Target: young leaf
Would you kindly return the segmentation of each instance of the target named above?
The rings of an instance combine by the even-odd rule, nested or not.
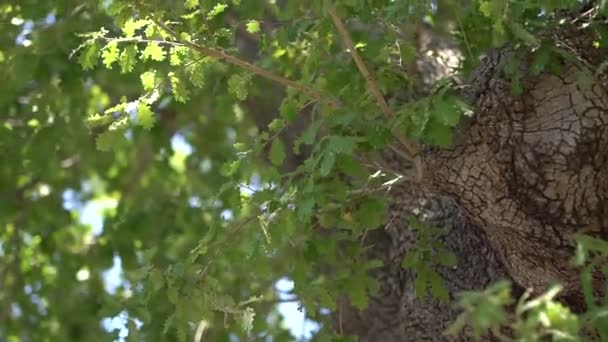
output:
[[[215,5],[207,15],[207,19],[209,20],[214,18],[216,16],[224,12],[224,11],[228,6],[229,5],[219,3]]]
[[[149,24],[149,20],[137,20],[129,19],[123,26],[123,30],[125,37],[129,38],[134,36],[136,30],[140,29]]]
[[[248,75],[244,75],[234,74],[229,78],[228,83],[228,92],[234,95],[238,99],[242,101],[246,99],[248,94],[248,87],[251,77]]]
[[[246,25],[246,28],[249,33],[256,33],[260,31],[260,24],[258,21],[254,20],[250,20]]]
[[[247,307],[243,312],[240,320],[241,326],[244,331],[244,332],[248,333],[252,330],[253,326],[254,316],[255,318],[255,312],[251,307]]]
[[[187,55],[188,51],[188,48],[183,46],[175,46],[171,48],[170,53],[170,65],[174,66],[178,66],[183,64],[184,60]]]
[[[186,0],[184,4],[184,7],[187,9],[194,9],[199,4],[199,0]]]
[[[141,125],[144,129],[148,130],[152,128],[155,122],[155,118],[154,114],[149,105],[144,102],[139,102],[137,113],[137,120],[139,125]]]
[[[165,52],[161,46],[158,43],[154,42],[150,42],[143,51],[141,57],[143,61],[150,59],[156,61],[163,61],[165,57]]]
[[[235,161],[228,162],[222,165],[221,169],[220,170],[220,174],[226,177],[230,177],[234,175],[238,170],[241,164],[241,160],[233,160]]]
[[[118,60],[119,54],[118,43],[115,41],[111,41],[113,42],[108,43],[104,49],[102,53],[102,61],[105,67],[109,69],[113,68],[112,67],[112,64]]]
[[[155,88],[156,86],[156,72],[155,70],[151,70],[145,72],[140,75],[140,79],[143,87],[145,91],[149,91]]]
[[[121,73],[127,73],[133,71],[134,67],[136,63],[136,56],[138,51],[136,45],[127,45],[124,49],[120,55],[119,59],[119,63],[121,68]]]
[[[170,72],[168,76],[172,87],[174,97],[176,101],[184,103],[189,99],[190,92],[187,88],[184,83],[174,72]]]

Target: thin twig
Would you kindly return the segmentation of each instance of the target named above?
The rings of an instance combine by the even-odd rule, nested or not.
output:
[[[287,87],[291,87],[300,91],[318,100],[327,101],[334,107],[340,107],[340,103],[337,99],[331,98],[312,88],[297,82],[288,79],[252,64],[219,50],[200,45],[186,40],[182,40],[179,34],[157,19],[153,17],[150,17],[154,24],[166,32],[177,41],[172,43],[178,43],[188,47],[205,55],[219,59],[240,67],[264,78],[274,81]]]
[[[363,60],[356,50],[355,45],[350,34],[346,28],[343,22],[337,14],[335,7],[331,7],[329,10],[329,14],[343,42],[346,46],[358,69],[367,82],[368,88],[376,99],[386,118],[390,118],[394,116],[394,114],[389,107],[387,102],[383,95],[377,82],[365,64]],[[422,165],[419,157],[418,159],[418,148],[415,143],[410,142],[393,129],[393,134],[399,141],[407,151],[409,159],[413,161],[416,165],[417,174],[416,179],[421,180]]]
[[[139,37],[125,37],[121,38],[105,37],[100,37],[101,40],[109,42],[124,43],[147,43],[145,44],[153,43],[161,45],[187,47],[187,45],[183,43],[179,42],[163,40],[151,39],[146,39]]]

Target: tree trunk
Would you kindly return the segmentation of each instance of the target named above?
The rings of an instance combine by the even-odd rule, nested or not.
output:
[[[365,243],[370,249],[370,258],[378,258],[384,262],[384,266],[374,271],[374,275],[381,285],[379,293],[371,300],[368,308],[363,313],[348,305],[347,300],[343,301],[333,316],[336,330],[347,335],[357,335],[360,341],[442,341],[446,340],[467,341],[473,339],[470,331],[466,330],[454,339],[443,335],[444,331],[459,313],[450,303],[442,302],[429,296],[417,298],[414,288],[415,271],[402,268],[401,263],[406,252],[416,247],[417,241],[416,235],[408,226],[409,216],[414,215],[422,221],[430,225],[444,228],[444,232],[439,238],[447,248],[457,256],[458,264],[453,267],[437,266],[436,270],[444,279],[452,301],[458,292],[484,288],[494,281],[508,277],[495,252],[490,248],[486,234],[479,228],[469,223],[461,210],[451,198],[418,190],[409,185],[401,185],[390,190],[391,201],[389,222],[384,229],[375,230],[366,236]],[[491,336],[487,336],[485,340],[491,340]]]
[[[569,265],[574,249],[573,233],[583,233],[603,238],[608,238],[608,153],[608,97],[605,77],[595,73],[606,51],[592,48],[592,32],[570,24],[551,34],[559,46],[574,54],[575,60],[563,60],[560,75],[544,72],[535,76],[524,63],[519,69],[523,91],[520,95],[512,95],[511,85],[501,69],[508,60],[514,58],[516,49],[508,46],[495,50],[487,56],[474,74],[465,97],[474,105],[475,115],[465,120],[456,130],[451,147],[443,149],[426,148],[423,154],[425,174],[422,184],[401,186],[390,191],[391,210],[386,227],[375,231],[366,237],[371,257],[382,259],[386,264],[373,275],[381,282],[381,290],[365,311],[358,311],[344,301],[333,315],[336,330],[349,335],[357,335],[361,341],[414,341],[473,340],[467,329],[456,337],[447,337],[442,333],[458,313],[453,306],[428,297],[416,300],[413,289],[414,275],[401,267],[402,256],[416,244],[415,236],[407,223],[407,217],[416,213],[434,226],[445,227],[444,244],[459,257],[457,268],[436,268],[445,279],[451,298],[462,290],[481,289],[503,277],[537,294],[545,290],[554,280],[564,284],[563,299],[577,311],[584,307],[580,290],[580,271]],[[387,153],[387,161],[397,170],[405,169]],[[489,334],[485,340],[494,340]]]

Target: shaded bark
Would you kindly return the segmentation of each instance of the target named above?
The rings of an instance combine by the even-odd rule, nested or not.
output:
[[[458,292],[484,288],[491,283],[508,277],[496,254],[489,246],[489,242],[485,233],[477,227],[469,223],[463,213],[451,198],[426,192],[409,185],[401,185],[387,192],[391,199],[389,222],[385,228],[372,231],[366,238],[365,242],[370,248],[370,258],[378,258],[384,262],[384,266],[374,272],[374,277],[379,280],[381,287],[379,293],[370,300],[369,308],[361,312],[349,305],[347,299],[342,302],[339,311],[333,314],[335,329],[347,335],[355,335],[362,341],[467,341],[473,339],[469,329],[454,337],[445,336],[444,331],[457,316],[459,312],[452,304],[443,302],[429,296],[417,297],[414,288],[415,271],[402,268],[401,263],[406,252],[417,247],[417,238],[415,232],[407,226],[410,216],[415,215],[422,221],[430,225],[444,228],[444,232],[439,238],[447,248],[457,256],[458,264],[454,267],[437,266],[435,268],[444,279],[452,301]],[[492,336],[488,335],[483,340],[492,340]]]

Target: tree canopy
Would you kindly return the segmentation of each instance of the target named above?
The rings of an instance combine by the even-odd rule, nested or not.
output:
[[[276,306],[283,301],[296,301],[321,328],[311,339],[321,341],[356,339],[342,329],[342,298],[357,310],[365,310],[383,283],[373,272],[387,262],[369,255],[365,241],[376,229],[385,229],[394,219],[386,193],[391,188],[424,182],[431,166],[422,155],[447,148],[479,110],[467,95],[483,57],[506,46],[515,51],[501,71],[513,97],[526,92],[526,75],[558,74],[585,49],[600,57],[583,61],[594,73],[586,76],[603,80],[608,33],[604,3],[567,0],[322,0],[50,1],[0,2],[3,29],[0,35],[0,121],[0,339],[10,341],[96,341],[117,339],[119,334],[101,323],[106,317],[122,316],[132,341],[294,341]],[[566,251],[578,269],[586,308],[578,311],[559,299],[559,286],[528,292],[520,299],[511,286],[516,276],[455,296],[435,266],[457,268],[460,259],[439,237],[443,229],[414,215],[404,220],[417,239],[416,245],[399,256],[400,267],[410,272],[415,295],[460,308],[461,315],[447,330],[450,335],[470,328],[477,337],[488,331],[532,342],[550,335],[554,340],[583,340],[589,330],[608,341],[608,304],[601,291],[593,291],[594,274],[606,272],[607,228],[576,230],[577,248]],[[569,30],[588,38],[573,49],[560,43],[555,33]],[[83,207],[100,209],[101,226],[87,225]],[[107,272],[119,260],[122,269],[119,285],[109,287]],[[284,293],[274,285],[281,279],[292,279],[295,288]],[[386,162],[386,150],[401,163],[396,168]]]

